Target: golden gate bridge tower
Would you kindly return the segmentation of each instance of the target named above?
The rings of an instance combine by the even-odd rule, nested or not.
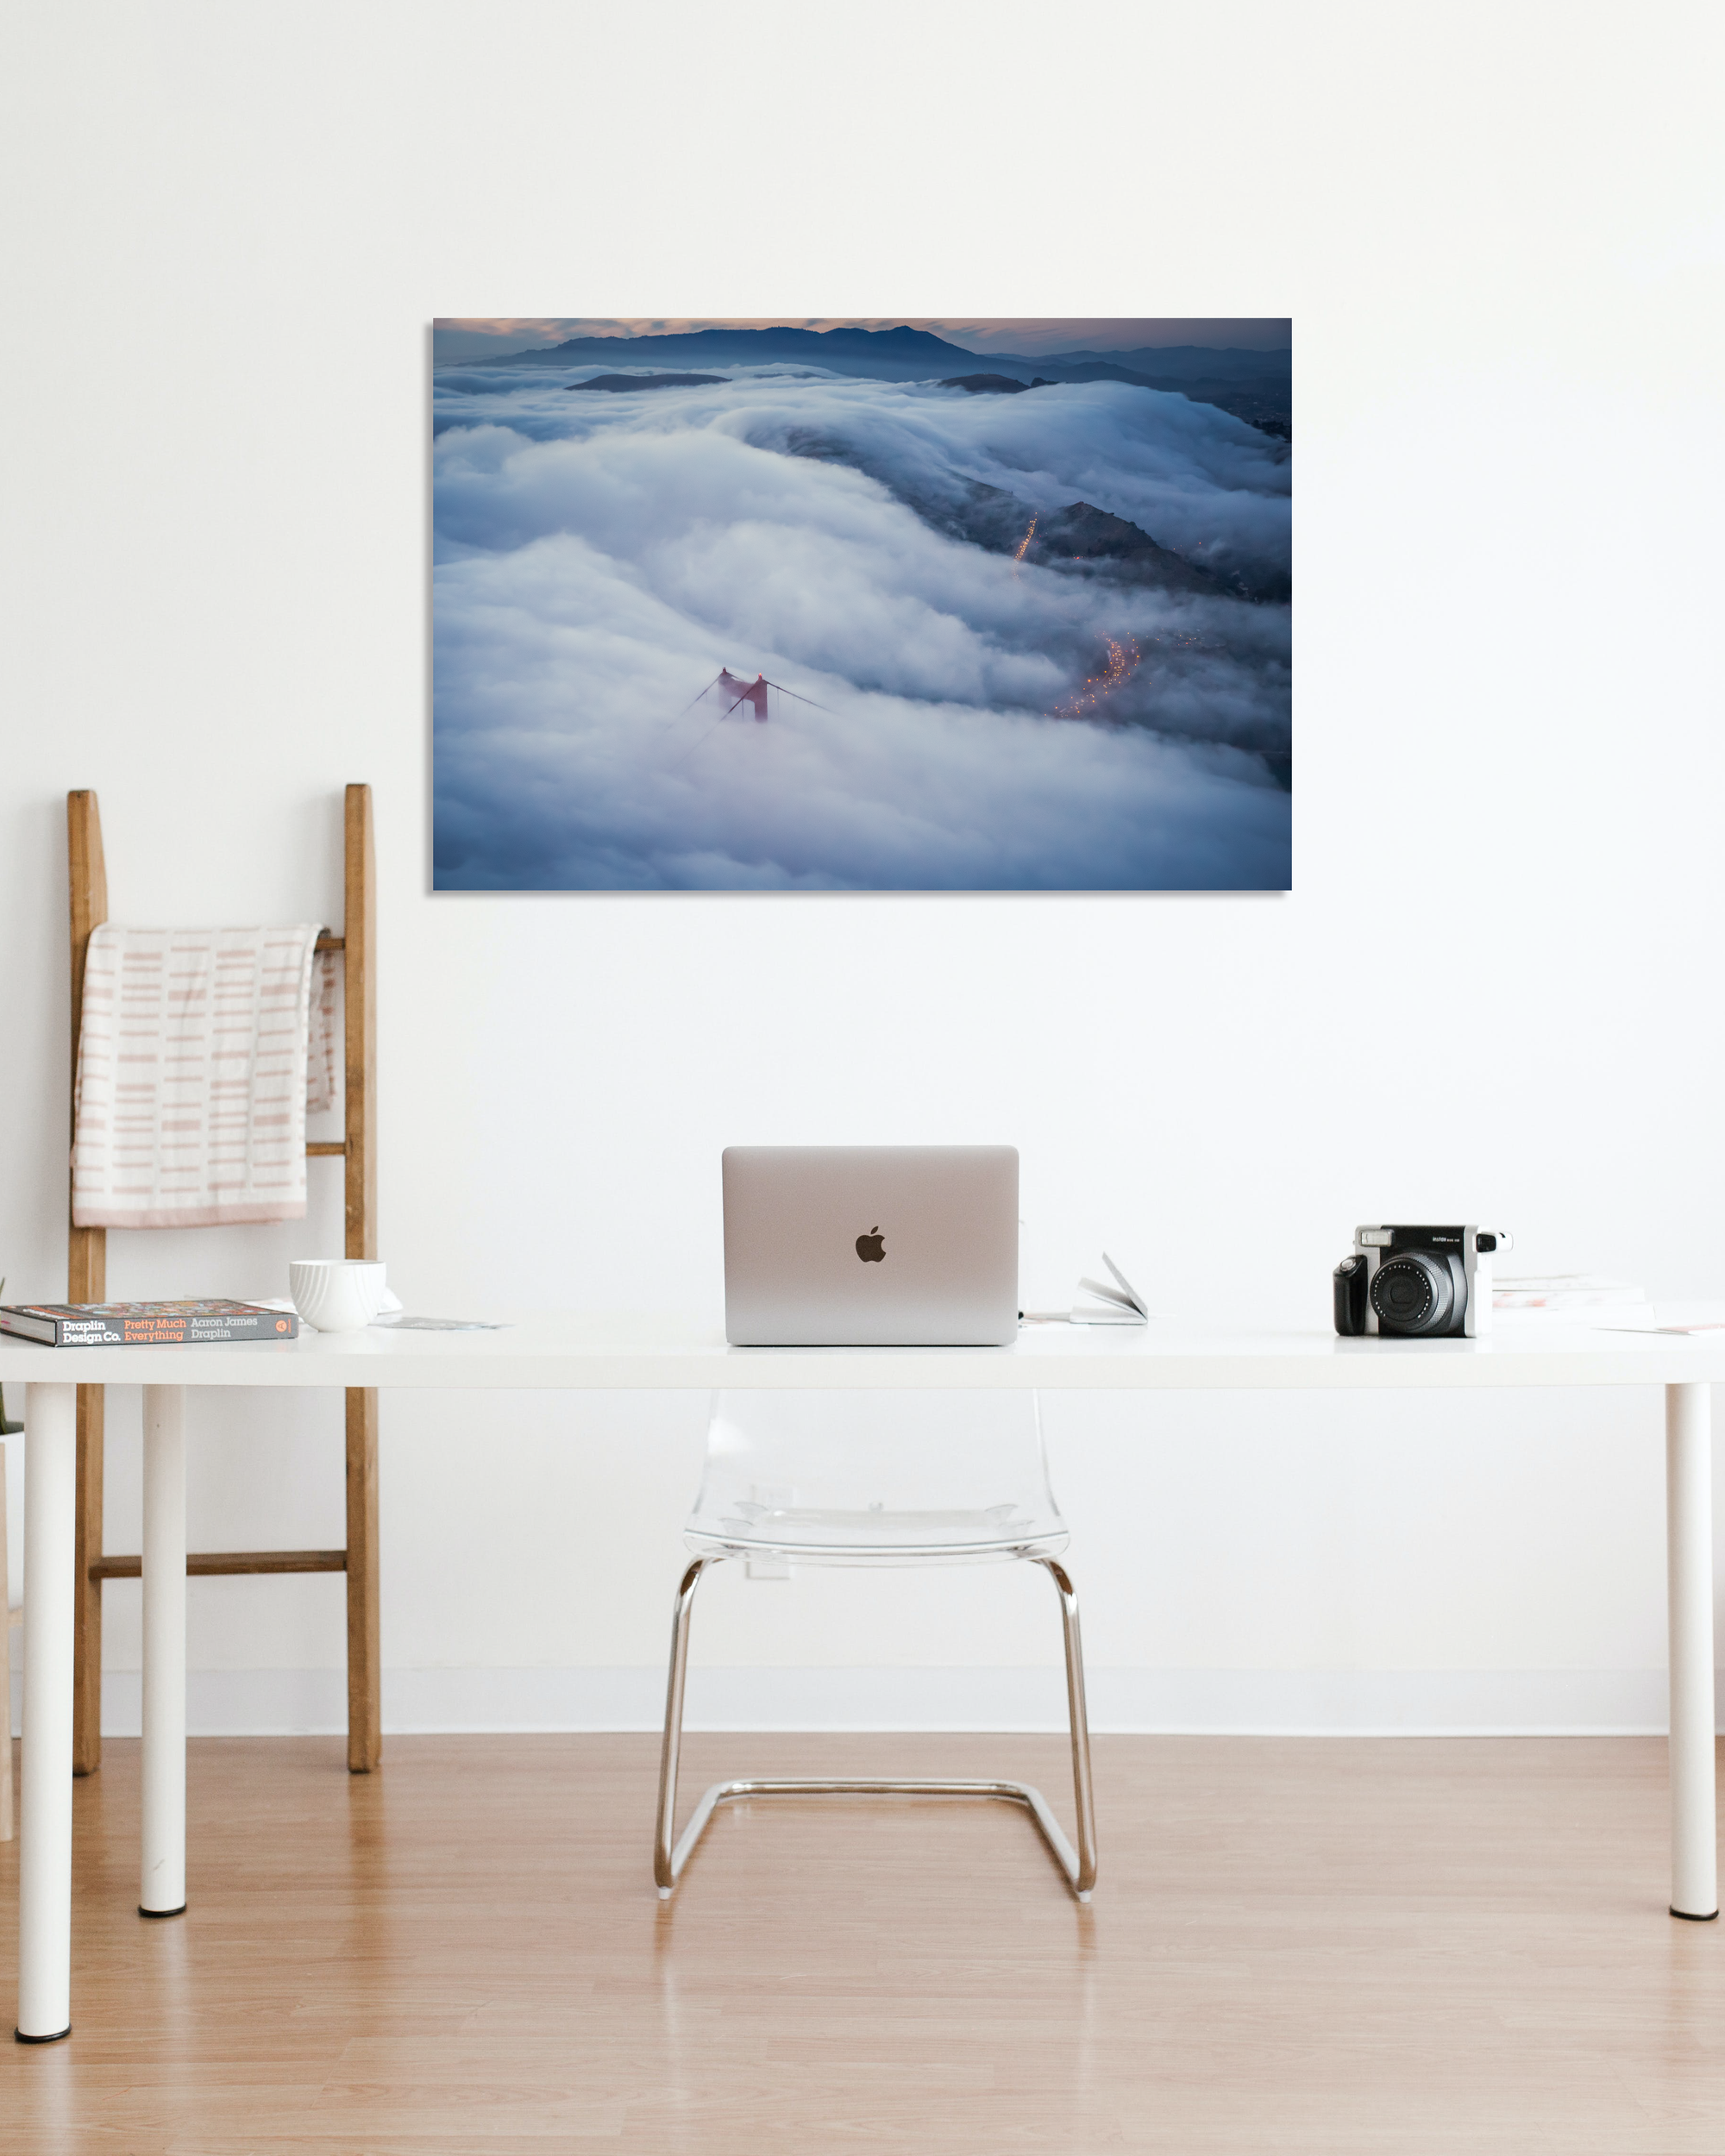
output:
[[[732,674],[727,667],[723,667],[713,686],[726,699],[726,715],[745,703],[750,705],[756,722],[766,723],[768,718],[768,694],[770,685],[763,675],[759,674],[752,684]]]
[[[828,709],[759,674],[752,681],[732,673],[728,667],[722,667],[719,672],[692,701],[685,711],[701,706],[716,713],[714,724],[747,707],[756,722],[766,723],[769,717],[769,693],[824,711]]]

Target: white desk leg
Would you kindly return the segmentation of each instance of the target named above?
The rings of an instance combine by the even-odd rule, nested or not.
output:
[[[18,2039],[26,2042],[50,2042],[70,2034],[70,1936],[72,1870],[74,1532],[76,1471],[75,1387],[69,1383],[32,1382],[26,1388],[25,1638],[19,1914]]]
[[[1672,1914],[1703,1921],[1717,1915],[1710,1424],[1710,1388],[1702,1382],[1666,1386],[1666,1430],[1671,1791],[1672,1856]]]
[[[185,1907],[186,1547],[184,1387],[146,1386],[143,1396],[142,1677],[142,1771],[141,1914],[154,1918],[179,1915]]]

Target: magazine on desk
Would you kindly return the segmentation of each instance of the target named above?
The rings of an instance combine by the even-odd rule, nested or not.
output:
[[[299,1325],[294,1313],[227,1299],[80,1304],[0,1306],[0,1332],[54,1347],[216,1343],[293,1338]]]

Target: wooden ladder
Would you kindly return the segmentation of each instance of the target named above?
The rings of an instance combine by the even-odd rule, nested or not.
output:
[[[186,1563],[190,1576],[346,1571],[349,1770],[372,1771],[381,1759],[378,1516],[378,1395],[375,1388],[349,1388],[346,1394],[346,1549],[231,1552],[191,1555]],[[317,949],[342,952],[345,973],[344,1139],[307,1144],[307,1155],[345,1159],[345,1257],[376,1257],[375,868],[371,789],[350,783],[344,796],[344,934],[319,936]],[[101,1758],[102,1588],[106,1579],[141,1576],[140,1556],[108,1556],[103,1550],[104,1387],[77,1387],[76,1601],[74,1637],[74,1775],[97,1771]],[[98,807],[95,792],[78,789],[67,795],[72,973],[72,1068],[75,1087],[85,963],[91,932],[108,918],[108,899]],[[106,1229],[72,1226],[69,1244],[68,1300],[73,1303],[105,1300]]]

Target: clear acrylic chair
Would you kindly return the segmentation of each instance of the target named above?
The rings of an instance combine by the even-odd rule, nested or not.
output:
[[[1070,1578],[1057,1560],[1070,1537],[1050,1486],[1036,1394],[963,1392],[721,1392],[713,1397],[702,1484],[684,1536],[692,1556],[675,1596],[659,1795],[654,1871],[661,1899],[668,1898],[717,1807],[728,1800],[763,1796],[894,1794],[1003,1800],[1026,1808],[1080,1901],[1088,1902],[1097,1871],[1078,1604]],[[1063,1618],[1077,1843],[1076,1853],[1040,1791],[1025,1783],[856,1777],[724,1781],[706,1789],[681,1838],[673,1842],[690,1624],[695,1592],[705,1572],[726,1558],[763,1564],[921,1566],[1023,1559],[1042,1564],[1055,1584]]]

